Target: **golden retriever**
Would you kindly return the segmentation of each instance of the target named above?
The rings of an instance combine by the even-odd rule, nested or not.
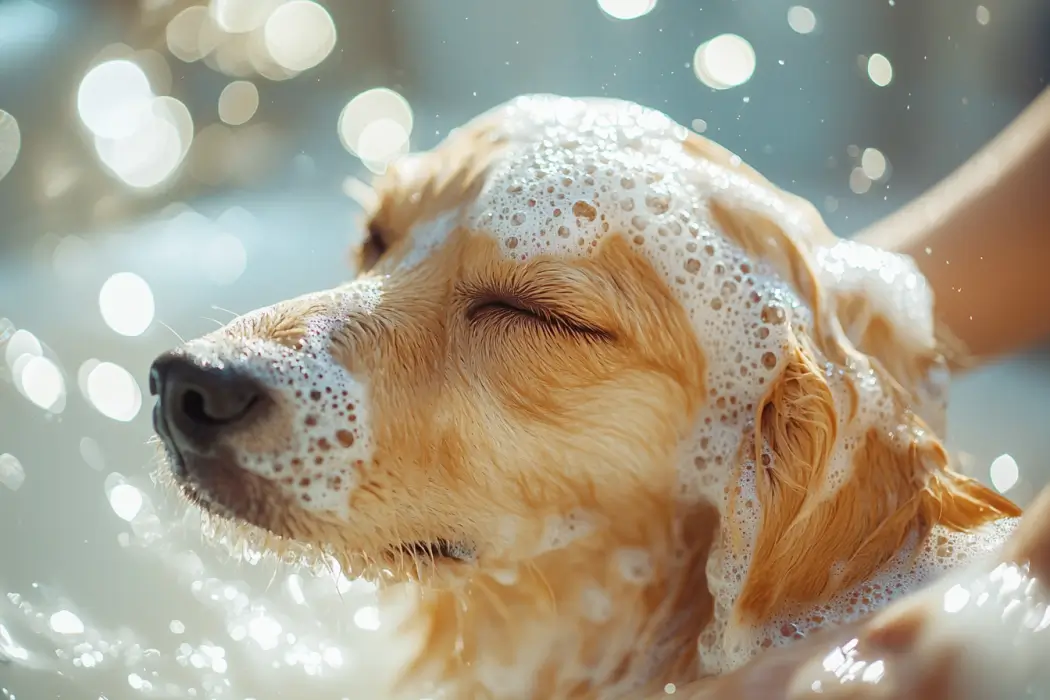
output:
[[[151,370],[155,423],[181,491],[209,513],[268,532],[271,547],[293,540],[333,555],[352,574],[418,588],[418,611],[405,626],[419,648],[402,679],[408,685],[436,680],[455,697],[540,699],[633,697],[739,669],[768,648],[794,643],[820,628],[851,622],[1005,541],[1021,513],[1012,502],[951,469],[942,442],[947,365],[934,325],[931,294],[910,260],[833,237],[811,205],[771,184],[731,154],[652,110],[618,100],[523,96],[470,121],[431,152],[400,158],[376,183],[357,280],[253,312],[158,359]]]

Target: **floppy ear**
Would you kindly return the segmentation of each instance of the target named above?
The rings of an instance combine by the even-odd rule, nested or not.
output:
[[[736,616],[749,622],[764,622],[790,604],[820,602],[871,577],[906,545],[914,533],[922,543],[936,524],[957,531],[967,531],[1003,517],[1021,515],[1018,506],[978,482],[951,470],[944,447],[917,416],[902,409],[898,433],[894,435],[872,428],[862,436],[843,483],[826,494],[828,458],[836,436],[837,417],[828,387],[816,365],[800,347],[756,412],[754,476],[762,516],[745,585],[736,605]]]
[[[372,194],[365,209],[368,220],[366,237],[360,251],[356,255],[361,271],[367,271],[387,250],[395,251],[409,235],[414,224],[433,219],[476,197],[484,184],[489,165],[504,143],[502,139],[493,137],[491,125],[483,124],[471,130],[461,130],[452,134],[440,145],[430,152],[408,154],[391,163],[386,172],[375,180]]]
[[[835,240],[814,211],[802,219],[815,236],[791,235],[762,213],[713,201],[712,213],[725,232],[744,248],[772,264],[814,311],[813,335],[796,334],[784,368],[756,409],[753,435],[744,444],[753,454],[740,454],[740,479],[751,468],[761,515],[747,576],[734,613],[742,622],[763,623],[789,605],[819,602],[870,577],[904,547],[913,532],[923,541],[936,524],[962,532],[1003,517],[1021,514],[1018,506],[976,481],[951,471],[942,443],[914,411],[916,389],[932,368],[944,360],[935,349],[907,348],[895,341],[891,323],[868,312],[861,327],[848,335],[841,327],[866,313],[865,300],[830,298],[813,271],[806,244]],[[828,463],[839,436],[840,410],[848,411],[841,425],[849,427],[856,418],[858,392],[853,386],[848,406],[837,408],[822,369],[826,359],[842,367],[851,357],[872,368],[896,408],[898,429],[893,433],[872,429],[861,435],[841,484],[828,483]]]

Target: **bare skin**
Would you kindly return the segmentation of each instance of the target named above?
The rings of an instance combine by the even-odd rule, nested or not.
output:
[[[913,256],[935,292],[937,318],[966,346],[973,361],[980,362],[1024,349],[1050,335],[1050,271],[1046,268],[1050,262],[1050,89],[1046,89],[1000,134],[959,169],[913,203],[861,233],[857,240]]]

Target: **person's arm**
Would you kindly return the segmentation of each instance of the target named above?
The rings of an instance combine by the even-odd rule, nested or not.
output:
[[[911,204],[858,235],[857,240],[910,255],[928,279],[935,296],[935,316],[965,345],[970,355],[977,360],[1018,351],[1050,334],[1050,89],[1046,90],[1005,130],[962,167]]]

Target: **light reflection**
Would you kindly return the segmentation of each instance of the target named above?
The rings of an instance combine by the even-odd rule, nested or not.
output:
[[[88,437],[82,437],[78,444],[80,456],[88,466],[97,471],[102,471],[105,466],[105,461],[100,447],[98,443],[94,438]],[[86,375],[84,381],[81,385],[82,393],[86,394]]]
[[[109,497],[110,504],[115,514],[123,520],[130,522],[139,514],[143,504],[143,496],[140,490],[129,484],[119,484],[110,490]]]
[[[885,155],[877,149],[871,147],[864,149],[861,158],[861,166],[864,173],[870,180],[880,180],[886,173],[888,164]]]
[[[28,650],[16,643],[5,625],[0,624],[0,658],[6,658],[15,661],[24,661],[28,660],[29,656]]]
[[[1014,487],[1017,483],[1019,479],[1019,468],[1014,458],[1008,454],[1002,454],[993,460],[989,468],[989,474],[993,487],[1001,493],[1005,493]]]
[[[854,167],[850,173],[849,182],[850,189],[857,194],[865,194],[870,190],[872,183],[871,178],[867,175],[862,167]]]
[[[186,106],[176,98],[156,95],[144,70],[136,62],[122,58],[103,62],[93,67],[81,81],[77,95],[77,111],[82,122],[93,135],[95,150],[101,162],[117,177],[133,188],[148,189],[162,184],[174,174],[188,150],[193,134],[193,121]],[[158,54],[155,60],[167,70],[162,58]]]
[[[379,629],[381,625],[378,608],[371,606],[367,606],[358,609],[355,613],[353,619],[355,625],[364,630],[374,631]]]
[[[259,106],[259,93],[255,85],[249,81],[233,81],[225,87],[219,96],[218,109],[219,117],[223,122],[232,126],[238,126],[247,122],[253,117]]]
[[[71,635],[78,635],[83,633],[85,629],[84,624],[78,616],[69,610],[61,610],[52,614],[49,620],[49,624],[52,630],[58,634]]]
[[[702,83],[714,89],[723,90],[739,86],[751,79],[756,67],[756,56],[752,45],[744,38],[735,34],[722,34],[700,45],[694,54],[693,65],[695,75]]]
[[[109,277],[99,291],[99,306],[103,320],[113,330],[121,335],[132,337],[140,335],[146,331],[153,322],[155,307],[154,298],[150,287],[142,278],[132,272],[120,272]]]
[[[263,615],[250,620],[246,629],[248,637],[255,641],[263,650],[271,650],[277,647],[279,643],[279,638],[282,631],[281,625],[277,621],[270,617]]]
[[[323,61],[332,51],[336,42],[336,30],[334,22],[325,8],[311,0],[293,0],[279,6],[269,17],[264,28],[265,43],[270,55],[276,63],[287,70],[301,72],[314,67]]]
[[[149,189],[162,184],[174,174],[188,150],[193,132],[193,122],[188,110],[182,102],[170,97],[157,97],[150,100],[147,107],[143,109],[133,131],[120,138],[108,138],[97,136],[95,140],[96,151],[103,164],[128,185],[137,189]]]
[[[371,122],[362,130],[358,144],[358,154],[362,161],[375,163],[387,161],[397,154],[407,151],[407,146],[409,139],[409,134],[402,125],[393,119],[384,117]]]
[[[601,10],[607,15],[615,19],[622,20],[629,20],[641,17],[651,12],[657,4],[657,0],[598,0],[598,4]]]
[[[283,0],[211,0],[208,9],[211,17],[222,30],[233,34],[249,32],[262,26]]]
[[[96,137],[104,139],[122,139],[135,132],[154,96],[146,74],[139,66],[128,60],[111,60],[97,65],[88,72],[80,83],[77,95],[77,108],[80,119]]]
[[[943,608],[945,612],[952,613],[956,613],[965,608],[970,598],[970,591],[961,585],[956,585],[946,591],[943,597]]]
[[[815,30],[817,22],[815,13],[809,8],[802,6],[792,6],[788,11],[787,17],[788,23],[792,30],[800,34],[807,34],[811,33]]]
[[[373,88],[354,97],[341,111],[338,122],[338,131],[341,142],[350,153],[357,155],[372,172],[382,172],[389,160],[408,151],[414,120],[411,108],[403,96],[388,88]]]
[[[875,85],[882,87],[889,85],[893,77],[893,68],[888,58],[881,54],[875,53],[870,56],[867,61],[867,72],[870,79]]]
[[[0,454],[0,484],[13,491],[17,491],[21,487],[25,480],[25,474],[23,466],[17,458],[13,455],[8,453]]]
[[[5,359],[9,367],[13,368],[16,362],[24,355],[35,357],[43,356],[43,348],[39,340],[30,331],[23,329],[18,329],[8,335],[5,350]]]
[[[199,60],[209,53],[202,50],[201,36],[205,27],[211,20],[207,6],[193,6],[180,11],[167,25],[165,31],[166,46],[171,54],[180,60],[188,63]]]
[[[100,413],[116,421],[125,422],[132,420],[138,413],[141,407],[142,399],[141,391],[134,377],[124,368],[110,362],[100,362],[87,373],[86,386],[87,398]]]
[[[12,170],[19,156],[21,147],[21,133],[17,120],[9,113],[0,108],[0,181]]]
[[[64,406],[65,384],[61,371],[55,363],[47,357],[23,355],[14,364],[13,371],[21,390],[28,399],[39,407],[54,413],[60,412]]]

